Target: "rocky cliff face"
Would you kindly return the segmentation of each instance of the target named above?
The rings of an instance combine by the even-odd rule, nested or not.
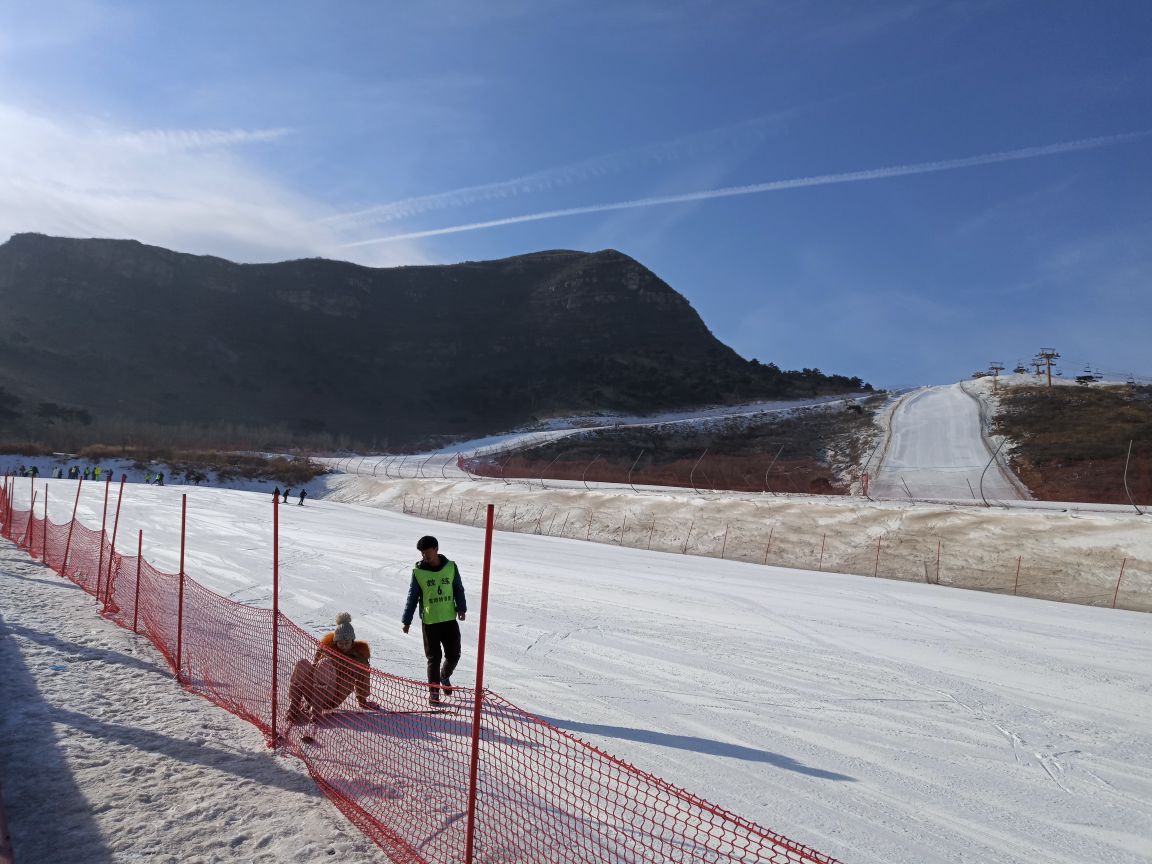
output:
[[[319,259],[244,266],[213,257],[188,255],[124,240],[76,240],[21,233],[0,247],[0,387],[17,396],[25,422],[43,401],[88,411],[93,418],[119,417],[173,424],[239,423],[347,433],[364,441],[409,440],[430,434],[474,434],[558,412],[600,410],[648,411],[718,401],[851,389],[860,382],[789,373],[745,361],[713,337],[686,300],[643,266],[620,252],[549,251],[483,263],[379,269]]]

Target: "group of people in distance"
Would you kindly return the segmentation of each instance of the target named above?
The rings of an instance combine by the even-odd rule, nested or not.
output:
[[[419,608],[426,664],[429,706],[436,709],[453,693],[451,677],[461,657],[461,634],[459,623],[465,620],[467,608],[464,589],[457,564],[440,553],[437,538],[425,535],[416,544],[421,557],[414,565],[404,610],[401,619],[403,633],[407,634]],[[297,661],[291,676],[287,717],[290,724],[316,721],[325,713],[341,706],[354,693],[360,709],[371,710],[380,707],[370,699],[370,646],[357,638],[348,612],[337,614],[335,629],[322,638],[313,659]]]
[[[288,498],[292,488],[286,487],[282,493],[278,486],[273,489],[273,498],[278,498],[282,495],[282,502],[286,504],[288,503]],[[307,489],[302,487],[299,493],[298,505],[303,506],[305,498],[307,497]]]
[[[62,466],[56,466],[52,472],[52,479],[59,479],[94,480],[98,482],[107,481],[115,478],[113,469],[102,467],[98,465],[81,467],[73,465],[66,469]],[[37,465],[27,466],[21,464],[17,470],[17,476],[22,477],[31,477],[36,478],[40,476],[40,470]],[[164,473],[148,471],[146,475],[145,484],[164,486]],[[121,479],[126,481],[128,474],[121,472]]]

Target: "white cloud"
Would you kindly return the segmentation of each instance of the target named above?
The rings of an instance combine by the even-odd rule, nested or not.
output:
[[[13,233],[29,231],[60,235],[129,238],[182,251],[218,255],[240,261],[265,261],[314,256],[349,258],[339,247],[347,239],[321,221],[330,208],[290,190],[234,151],[235,146],[279,140],[287,133],[282,129],[232,130],[137,130],[112,127],[103,121],[52,118],[0,102],[0,241]],[[425,262],[417,245],[408,244],[381,254],[356,254],[354,260],[376,266]]]
[[[151,130],[117,134],[112,138],[113,142],[131,146],[143,150],[170,152],[180,150],[194,150],[273,141],[288,134],[289,130],[280,128],[249,130],[240,129],[226,130]]]

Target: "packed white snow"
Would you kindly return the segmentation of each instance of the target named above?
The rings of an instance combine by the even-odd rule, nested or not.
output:
[[[774,567],[525,533],[499,532],[494,545],[486,684],[517,704],[633,763],[736,813],[852,864],[939,864],[968,861],[1136,864],[1152,857],[1152,622],[1141,613],[951,589],[934,585]],[[464,480],[383,482],[337,477],[332,494],[377,506],[321,500],[281,508],[282,610],[319,636],[342,610],[352,611],[358,636],[372,642],[374,666],[419,678],[424,663],[418,636],[401,634],[399,620],[419,536],[431,532],[461,569],[471,604],[458,683],[472,680],[483,545],[482,530],[380,509],[413,505],[414,492],[473,516],[486,497],[525,503],[537,495],[594,495],[635,502],[632,492],[541,490]],[[164,570],[177,569],[181,491],[189,496],[187,571],[192,578],[245,603],[271,604],[271,496],[226,490],[128,486],[120,518],[121,538],[143,529],[145,555]],[[45,611],[35,631],[76,642],[89,629],[125,655],[134,639],[95,620],[95,605],[43,568],[33,576],[53,586],[29,601],[29,570],[7,552],[0,568],[0,615],[23,626],[30,604]],[[134,682],[93,681],[68,673],[69,691],[104,700],[106,713],[119,719],[126,703],[152,716],[161,701],[187,710],[190,698],[162,674],[132,667],[131,675],[155,683],[144,704]],[[167,811],[141,800],[123,817],[179,860],[212,860]],[[88,832],[108,849],[125,829],[99,812],[131,801],[91,782],[88,763],[65,752],[55,757],[96,813]],[[170,734],[152,744],[92,742],[89,757],[117,767],[141,765],[206,735],[156,723]],[[273,834],[257,813],[212,800],[182,813],[206,835]],[[1027,518],[1061,517],[1072,534],[1088,519],[1114,524],[1082,532],[1081,543],[1146,544],[1147,523],[1113,513],[1084,515],[1024,513]],[[665,494],[657,498],[669,512],[696,511],[724,525],[726,508],[766,504],[802,508],[808,503]],[[6,792],[41,759],[54,741],[43,735],[7,744],[0,782]],[[266,758],[261,736],[204,703],[217,725],[212,745]],[[50,807],[18,810],[9,802],[17,837],[49,832],[56,818]],[[67,522],[75,483],[52,480],[52,520]],[[86,483],[79,514],[88,525],[100,526],[103,493]],[[67,725],[65,699],[54,697],[38,708],[40,724]],[[56,685],[45,661],[26,663],[42,697]],[[354,841],[356,829],[340,823],[316,844]],[[296,810],[300,821],[328,810],[306,795]],[[870,504],[842,499],[828,504],[860,515]],[[24,728],[13,707],[4,700],[5,728]],[[21,633],[7,640],[26,653],[38,643]],[[175,771],[164,784],[182,783]]]
[[[386,862],[386,857],[344,820],[319,792],[300,763],[273,755],[256,728],[178,687],[161,655],[148,643],[98,616],[96,603],[81,590],[0,539],[0,751],[0,785],[10,824],[16,864],[130,864],[189,864],[193,862]]]
[[[963,382],[953,385],[922,388],[902,396],[892,409],[887,421],[889,433],[873,469],[869,494],[879,498],[909,498],[918,500],[1011,501],[1029,498],[1027,491],[997,452],[1002,442],[992,444],[988,432],[989,421],[979,382]]]

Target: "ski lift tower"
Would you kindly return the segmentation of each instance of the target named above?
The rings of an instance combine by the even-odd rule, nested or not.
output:
[[[1052,384],[1051,380],[1052,376],[1052,362],[1062,356],[1053,349],[1041,349],[1037,356],[1038,360],[1045,364],[1047,372],[1047,385],[1050,390]]]
[[[993,393],[997,393],[998,381],[998,374],[1005,369],[1003,362],[996,361],[992,361],[989,366],[989,372],[993,377]]]

